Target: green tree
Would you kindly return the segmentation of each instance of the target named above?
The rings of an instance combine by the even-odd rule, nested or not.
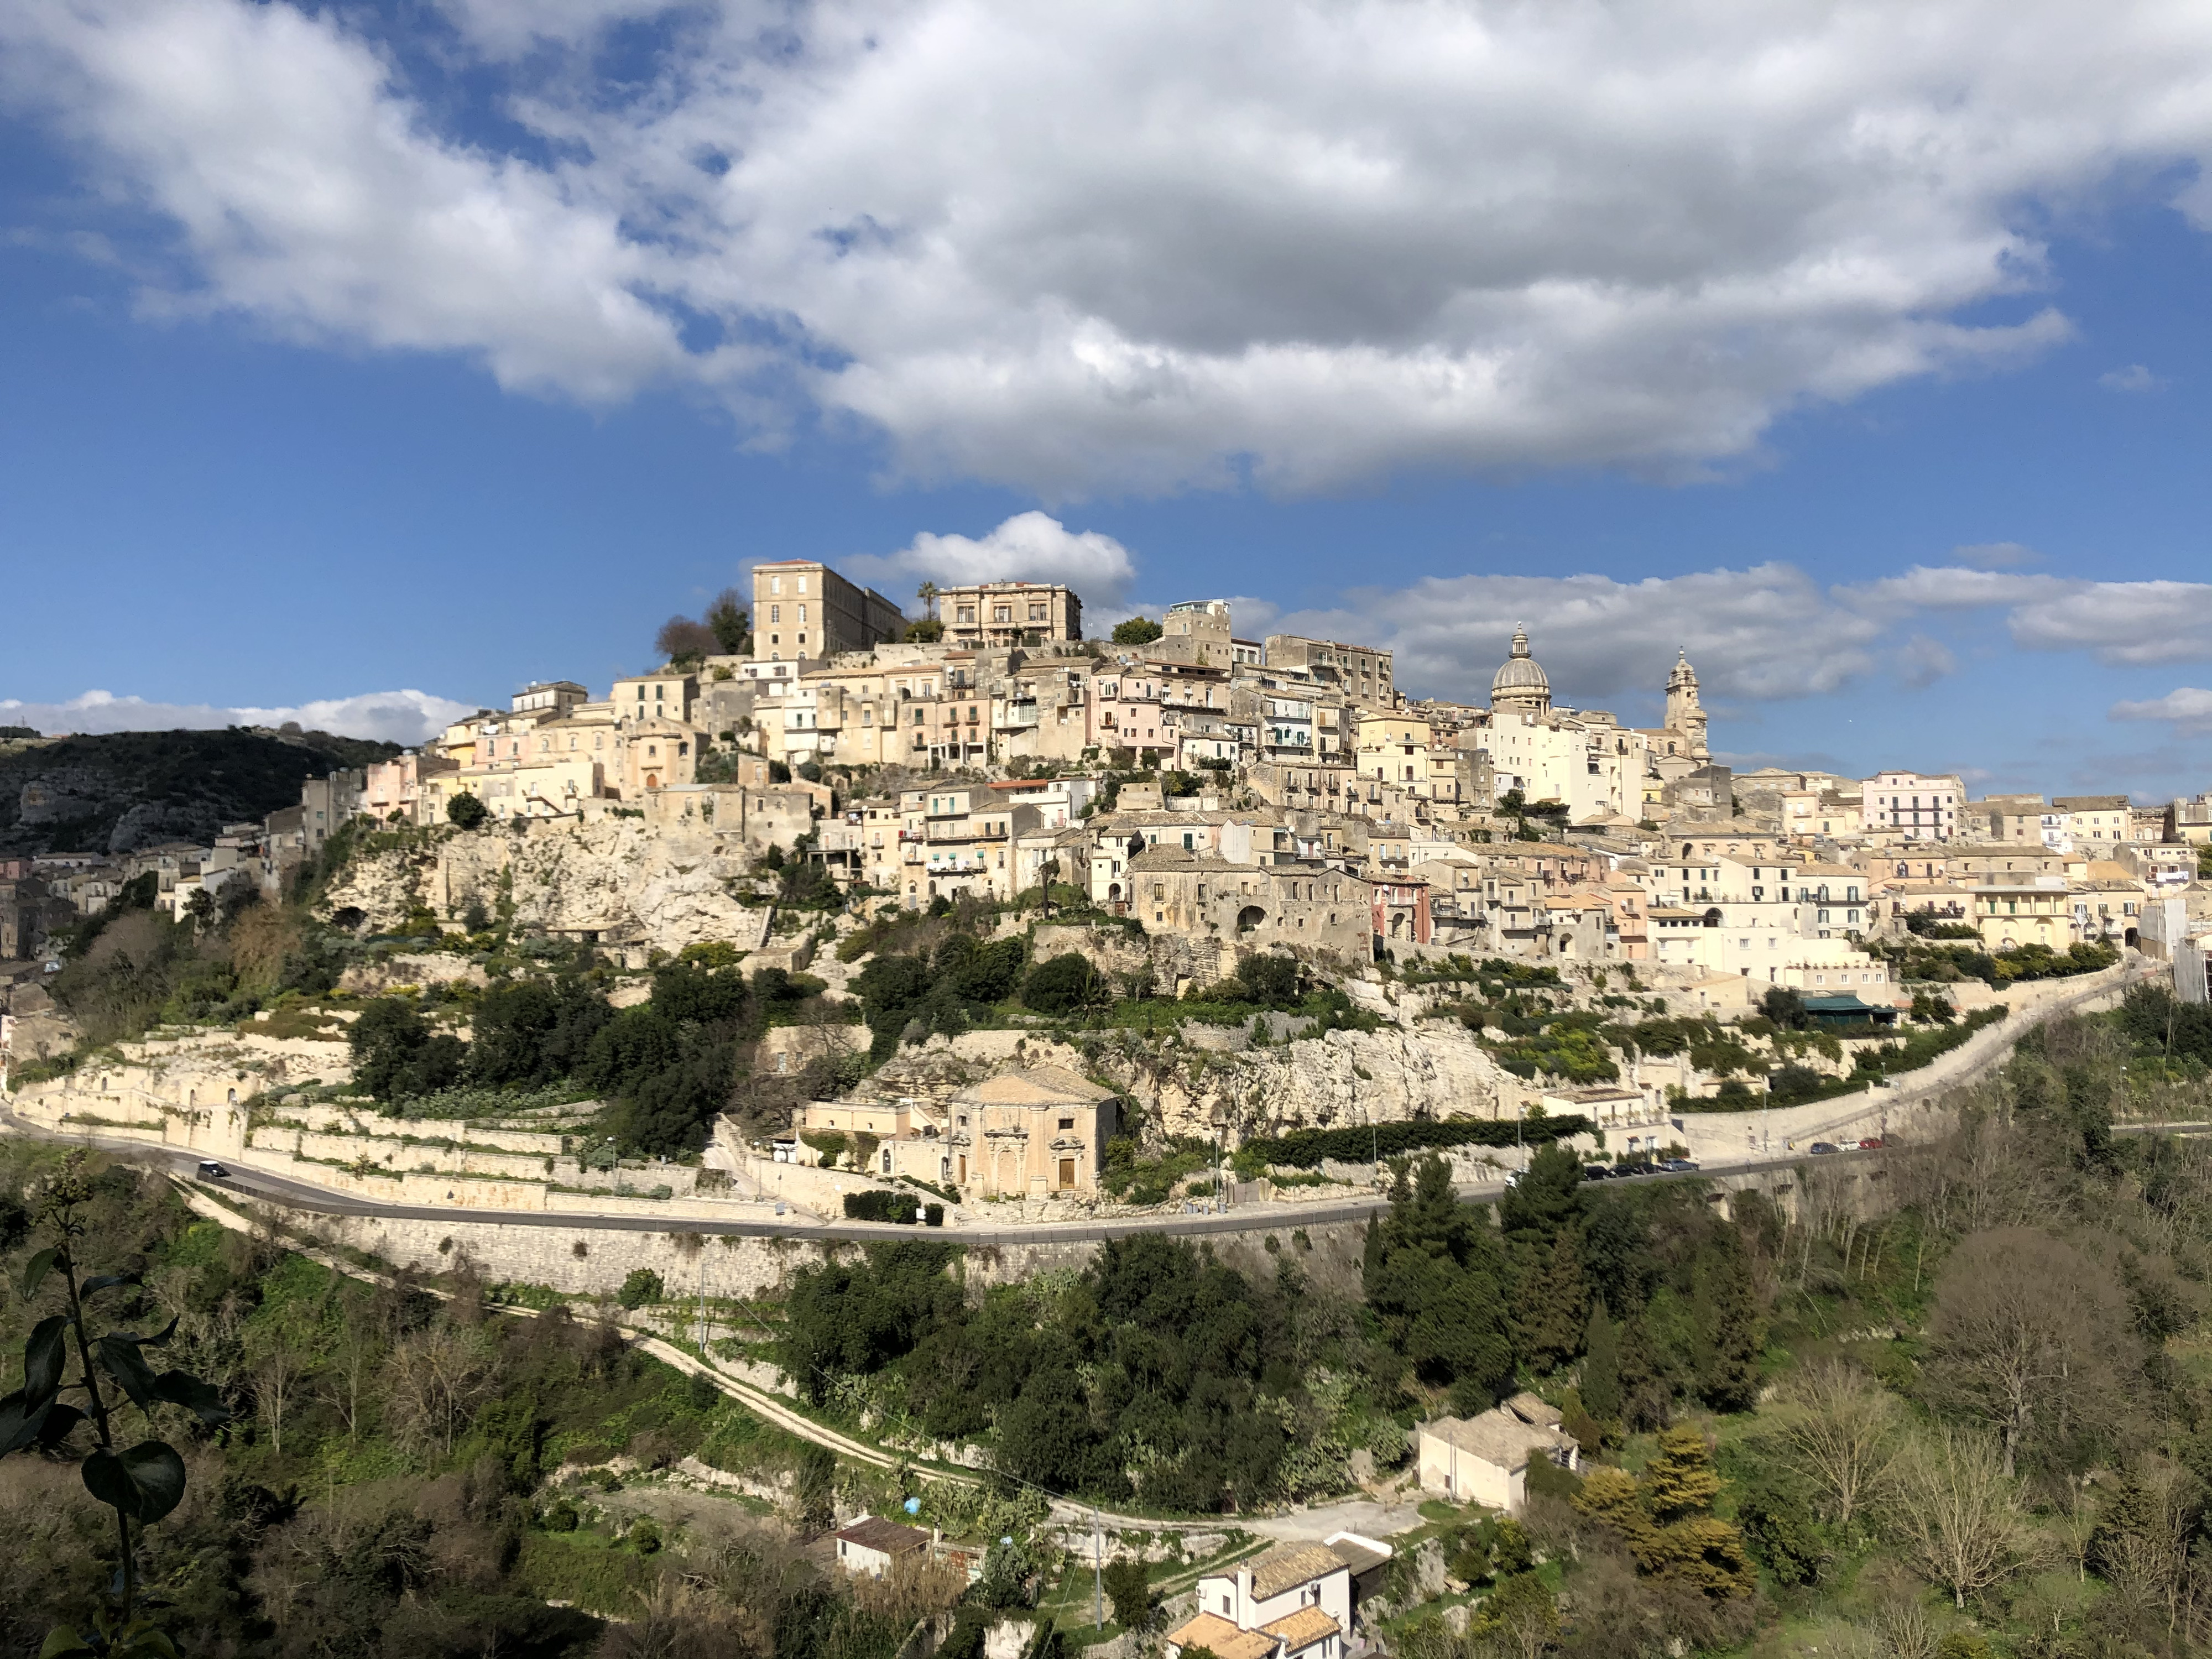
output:
[[[1519,1179],[1508,1188],[1498,1202],[1500,1225],[1508,1240],[1524,1249],[1547,1251],[1578,1214],[1579,1186],[1583,1179],[1580,1161],[1570,1149],[1556,1142],[1540,1148],[1532,1156]]]
[[[721,655],[749,655],[751,643],[748,601],[734,588],[726,588],[711,601],[704,614],[704,623],[714,635]]]
[[[450,822],[464,830],[472,830],[482,825],[489,815],[489,811],[479,798],[472,792],[460,790],[447,799],[447,815]]]
[[[1709,1405],[1723,1411],[1747,1411],[1756,1401],[1759,1383],[1759,1362],[1765,1339],[1765,1325],[1753,1285],[1747,1255],[1738,1233],[1731,1228],[1721,1230],[1698,1255],[1692,1267],[1692,1319],[1698,1392]]]
[[[663,1298],[665,1287],[659,1275],[651,1268],[633,1269],[626,1277],[617,1297],[617,1304],[626,1310],[635,1310],[648,1304],[658,1303]]]
[[[1522,1275],[1516,1296],[1516,1325],[1518,1350],[1532,1366],[1542,1370],[1555,1370],[1573,1358],[1579,1347],[1585,1326],[1588,1304],[1582,1267],[1579,1230],[1571,1224],[1561,1231],[1550,1250]]]
[[[1587,1410],[1601,1423],[1617,1423],[1622,1416],[1623,1399],[1620,1368],[1620,1328],[1610,1318],[1602,1295],[1592,1302],[1583,1341],[1584,1353],[1579,1394]]]
[[[1492,1402],[1510,1382],[1515,1357],[1502,1290],[1504,1262],[1491,1231],[1452,1192],[1449,1166],[1433,1156],[1423,1161],[1410,1184],[1401,1177],[1394,1189],[1391,1210],[1379,1223],[1365,1269],[1367,1297],[1391,1344],[1426,1381],[1453,1386],[1455,1407],[1477,1410]]]
[[[1103,980],[1085,957],[1072,953],[1050,958],[1030,970],[1022,988],[1022,1002],[1036,1012],[1052,1016],[1063,1016],[1076,1012],[1100,1000],[1106,988]]]
[[[1300,969],[1295,958],[1270,952],[1257,952],[1237,963],[1237,980],[1249,1000],[1270,1007],[1287,1007],[1299,1000]]]
[[[1164,630],[1160,623],[1139,614],[1117,623],[1112,630],[1111,640],[1114,644],[1132,647],[1141,647],[1153,642],[1162,637]]]
[[[1154,1621],[1154,1611],[1146,1566],[1141,1559],[1122,1555],[1105,1565],[1102,1574],[1104,1594],[1112,1605],[1114,1621],[1125,1630],[1133,1632],[1147,1631]]]

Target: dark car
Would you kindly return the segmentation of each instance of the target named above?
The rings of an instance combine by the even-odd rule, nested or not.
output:
[[[1583,1166],[1583,1177],[1589,1181],[1601,1181],[1612,1178],[1613,1171],[1611,1166],[1600,1164],[1592,1164]]]
[[[1810,1146],[1809,1151],[1813,1155],[1836,1153],[1839,1149],[1833,1144],[1824,1141],[1816,1141]]]
[[[1672,1158],[1661,1161],[1659,1167],[1662,1170],[1671,1173],[1692,1172],[1698,1170],[1699,1166],[1696,1162],[1684,1158]]]
[[[219,1162],[210,1161],[201,1161],[198,1166],[198,1173],[201,1177],[210,1179],[225,1179],[229,1177],[231,1172]]]
[[[1650,1175],[1657,1172],[1657,1165],[1648,1160],[1637,1159],[1628,1161],[1618,1165],[1615,1171],[1616,1178],[1629,1178]]]

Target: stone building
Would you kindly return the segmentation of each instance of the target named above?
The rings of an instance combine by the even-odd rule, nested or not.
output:
[[[841,653],[866,650],[881,641],[895,640],[905,630],[906,620],[896,604],[873,590],[860,587],[817,561],[792,560],[760,564],[753,569],[753,657],[756,661],[811,664]]]
[[[1121,1101],[1115,1093],[1060,1067],[1046,1066],[1002,1074],[955,1091],[945,1103],[945,1156],[952,1183],[982,1197],[1039,1197],[1097,1193],[1106,1141],[1116,1132]]]
[[[1065,585],[1014,581],[1000,581],[940,589],[935,601],[946,643],[967,647],[1036,646],[1048,642],[1073,642],[1083,638],[1080,597]]]
[[[1149,933],[1174,934],[1246,950],[1281,945],[1307,949],[1348,963],[1370,960],[1374,905],[1369,880],[1342,870],[1304,862],[1261,865],[1171,846],[1150,845],[1128,858],[1126,879],[1127,912],[1141,921]]]

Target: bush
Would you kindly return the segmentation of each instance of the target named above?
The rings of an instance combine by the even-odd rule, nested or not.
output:
[[[580,1523],[579,1513],[572,1504],[564,1499],[557,1502],[550,1508],[544,1517],[544,1526],[547,1531],[557,1533],[572,1533],[577,1530]]]
[[[1139,614],[1117,623],[1112,630],[1111,640],[1113,644],[1139,647],[1154,642],[1163,635],[1164,629],[1158,622]]]
[[[916,1224],[920,1212],[920,1200],[913,1194],[872,1188],[843,1195],[843,1215],[851,1219],[892,1223],[909,1225]]]
[[[651,1555],[662,1548],[663,1540],[657,1524],[649,1518],[641,1518],[631,1526],[627,1535],[629,1543],[640,1555]]]
[[[617,1295],[617,1302],[625,1310],[634,1310],[647,1304],[659,1302],[664,1297],[664,1284],[659,1274],[651,1269],[641,1268],[634,1270],[628,1274]]]
[[[1332,1130],[1301,1130],[1282,1136],[1247,1140],[1236,1156],[1239,1169],[1272,1165],[1316,1169],[1325,1160],[1359,1164],[1425,1149],[1456,1146],[1503,1146],[1522,1142],[1538,1146],[1587,1132],[1592,1125],[1585,1115],[1572,1115],[1532,1119],[1525,1121],[1455,1119],[1439,1121],[1406,1121]]]
[[[1251,1001],[1267,1006],[1286,1006],[1297,1003],[1299,994],[1299,967],[1295,959],[1288,957],[1265,953],[1251,955],[1238,964],[1236,979]]]
[[[457,793],[449,799],[446,813],[449,821],[464,830],[472,830],[482,825],[489,816],[489,810],[473,793],[465,791]]]
[[[1073,953],[1054,957],[1033,969],[1024,985],[1021,1000],[1031,1009],[1048,1015],[1062,1016],[1075,1012],[1099,998],[1104,991],[1104,981],[1085,957]]]
[[[944,1224],[945,1213],[945,1205],[938,1202],[930,1202],[924,1206],[923,1216],[925,1224],[931,1227],[941,1227]]]

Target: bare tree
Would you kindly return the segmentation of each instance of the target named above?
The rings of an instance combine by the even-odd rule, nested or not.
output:
[[[1784,1398],[1792,1409],[1782,1431],[1790,1460],[1823,1495],[1837,1523],[1846,1527],[1877,1486],[1893,1456],[1898,1413],[1895,1400],[1863,1370],[1845,1360],[1816,1360],[1795,1374],[1785,1386]]]
[[[380,1345],[374,1330],[360,1317],[349,1317],[342,1323],[342,1334],[322,1380],[317,1396],[331,1406],[345,1422],[349,1439],[358,1435],[362,1389],[374,1371]]]
[[[695,663],[719,651],[720,642],[714,629],[706,623],[675,615],[664,623],[655,637],[654,648],[670,664]]]
[[[393,1348],[384,1366],[383,1375],[394,1433],[404,1441],[447,1455],[474,1407],[494,1391],[492,1360],[479,1331],[463,1330],[442,1322],[403,1338]]]
[[[257,1413],[268,1429],[272,1449],[281,1455],[283,1426],[287,1413],[295,1403],[307,1372],[305,1358],[280,1330],[260,1342],[251,1367],[250,1375]]]
[[[2004,1581],[2019,1565],[2023,1535],[2016,1490],[2004,1474],[1998,1451],[1981,1435],[1944,1425],[1912,1442],[1893,1464],[1885,1484],[1885,1506],[1890,1530],[1914,1569],[1953,1594],[1955,1604],[1963,1609],[1967,1598]]]
[[[2119,1403],[2141,1343],[2127,1321],[2125,1292],[2108,1270],[2070,1245],[2031,1228],[2005,1228],[1971,1236],[1954,1251],[1938,1280],[1930,1334],[1929,1393],[1934,1402],[1978,1418],[2000,1433],[2004,1474],[2015,1474],[2020,1450],[2031,1436],[2054,1442],[2108,1418]]]

